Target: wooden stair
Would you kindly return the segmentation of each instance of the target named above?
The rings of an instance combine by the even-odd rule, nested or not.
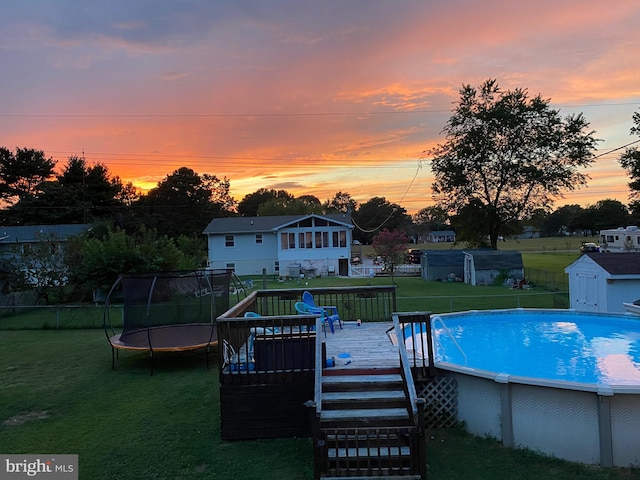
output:
[[[420,479],[420,475],[410,473],[416,471],[412,455],[410,437],[415,434],[416,428],[410,415],[402,377],[399,369],[371,370],[325,370],[322,380],[322,410],[320,418],[320,428],[327,472],[319,478],[338,480],[344,478],[355,479]]]

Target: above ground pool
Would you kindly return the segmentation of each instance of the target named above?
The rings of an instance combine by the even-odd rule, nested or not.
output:
[[[637,435],[640,430],[640,316],[629,314],[590,314],[567,310],[503,310],[461,312],[431,316],[437,374],[453,393],[445,398],[455,407],[457,419],[465,424],[468,431],[478,435],[499,438],[505,445],[522,447],[571,461],[608,466],[640,466],[640,442]],[[419,325],[406,325],[403,332],[405,346],[416,354],[422,347],[425,335],[406,335],[406,329],[420,330]]]
[[[435,316],[433,321],[434,341],[436,348],[436,361],[462,365],[472,368],[519,376],[584,383],[615,385],[640,385],[640,320],[637,316],[592,314],[558,310],[509,310],[505,311],[481,311]]]

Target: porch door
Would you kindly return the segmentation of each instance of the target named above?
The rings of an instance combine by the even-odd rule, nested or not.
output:
[[[341,276],[349,276],[349,260],[347,259],[339,259],[338,262],[338,274]]]

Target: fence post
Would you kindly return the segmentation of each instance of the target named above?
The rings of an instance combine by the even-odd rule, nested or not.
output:
[[[60,307],[56,306],[56,329],[60,329],[60,323],[59,312],[59,308]]]

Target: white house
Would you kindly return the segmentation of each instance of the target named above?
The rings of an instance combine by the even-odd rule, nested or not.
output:
[[[623,302],[633,302],[640,297],[640,253],[632,252],[615,254],[597,253],[585,253],[564,269],[569,276],[569,287],[570,307],[580,311],[603,312],[625,312]]]
[[[278,275],[282,277],[335,275],[350,276],[350,262],[353,225],[349,214],[333,214],[327,215],[308,214],[302,215],[214,218],[202,233],[208,237],[208,268],[233,269],[237,275],[251,275],[262,274],[263,268],[268,275]]]

